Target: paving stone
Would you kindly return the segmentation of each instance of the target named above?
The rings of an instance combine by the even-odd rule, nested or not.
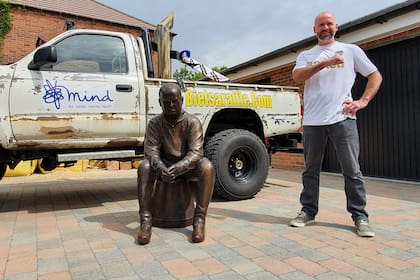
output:
[[[64,257],[59,257],[42,259],[38,260],[38,266],[37,271],[38,269],[38,274],[41,275],[48,274],[56,272],[61,272],[68,271],[68,267],[67,259],[63,256]]]
[[[211,202],[206,225],[206,239],[203,243],[195,244],[191,242],[192,227],[163,229],[154,227],[151,243],[144,246],[137,245],[136,238],[139,228],[138,206],[135,169],[113,171],[98,169],[88,169],[84,172],[60,171],[48,174],[35,174],[25,177],[5,177],[0,184],[0,280],[43,279],[113,279],[205,280],[308,279],[326,280],[333,279],[418,279],[420,270],[420,183],[374,179],[367,178],[368,202],[371,224],[376,232],[375,238],[361,238],[356,235],[351,217],[346,211],[342,177],[325,173],[321,174],[320,210],[315,224],[304,228],[292,228],[287,225],[300,208],[301,173],[288,170],[270,169],[269,176],[271,184],[261,190],[255,198],[242,201],[227,201],[215,199]]]

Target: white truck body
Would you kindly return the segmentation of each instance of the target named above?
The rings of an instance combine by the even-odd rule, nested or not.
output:
[[[76,154],[83,158],[123,158],[141,155],[144,136],[148,120],[161,112],[158,97],[159,88],[164,83],[174,83],[178,81],[151,78],[147,77],[145,50],[141,39],[125,33],[93,30],[70,30],[49,41],[14,64],[0,67],[0,165],[8,165],[12,167],[21,160],[37,158],[55,158],[56,162],[78,160]],[[287,87],[191,81],[183,81],[184,108],[198,117],[202,123],[206,140],[226,129],[237,129],[248,130],[262,140],[283,136],[298,132],[301,127],[301,101],[296,88]],[[34,66],[34,60],[39,60],[40,50],[50,47],[48,55],[56,56],[56,62],[48,61]]]

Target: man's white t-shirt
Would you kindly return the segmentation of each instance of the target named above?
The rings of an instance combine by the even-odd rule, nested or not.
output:
[[[304,110],[303,125],[309,125],[313,126],[334,124],[348,118],[355,118],[355,116],[347,115],[343,114],[343,102],[347,99],[352,100],[351,90],[354,83],[357,72],[366,77],[373,72],[377,70],[376,66],[372,63],[362,49],[356,45],[338,42],[333,43],[325,46],[316,46],[299,54],[296,61],[295,69],[318,63],[331,57],[338,52],[344,57],[344,63],[323,69],[309,79],[305,81],[304,94]]]

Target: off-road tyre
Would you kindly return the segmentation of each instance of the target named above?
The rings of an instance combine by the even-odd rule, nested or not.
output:
[[[220,132],[211,137],[205,146],[205,155],[213,164],[216,172],[216,177],[214,189],[214,194],[223,198],[230,200],[240,200],[252,198],[260,191],[268,175],[269,161],[269,156],[266,148],[262,141],[253,133],[249,131],[241,129],[229,129]]]

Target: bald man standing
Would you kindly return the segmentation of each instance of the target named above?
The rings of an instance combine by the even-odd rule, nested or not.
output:
[[[305,169],[302,175],[303,189],[300,196],[301,210],[297,217],[289,222],[292,227],[303,227],[314,222],[318,211],[320,174],[325,148],[328,140],[333,143],[344,177],[344,187],[347,200],[347,209],[354,221],[357,234],[363,237],[372,237],[376,234],[369,226],[368,214],[366,210],[366,194],[364,178],[361,172],[358,160],[359,154],[359,139],[356,121],[356,113],[367,106],[376,94],[382,82],[382,77],[376,66],[369,59],[362,49],[356,45],[338,42],[334,39],[338,28],[335,16],[329,12],[321,12],[315,19],[313,30],[317,37],[319,43],[312,48],[299,54],[292,75],[295,82],[305,82],[304,92],[303,143],[304,149]],[[367,78],[367,83],[360,99],[354,100],[351,92],[357,72]]]

